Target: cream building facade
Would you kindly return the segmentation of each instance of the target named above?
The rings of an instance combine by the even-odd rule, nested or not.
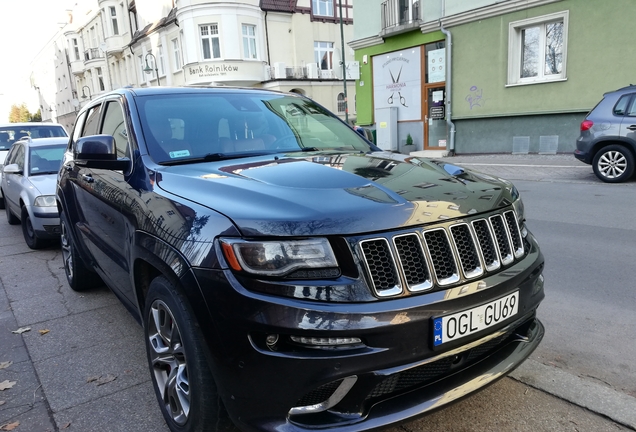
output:
[[[82,3],[69,13],[69,21],[54,38],[54,47],[46,46],[43,52],[56,51],[56,72],[51,72],[51,57],[43,56],[31,65],[38,82],[54,82],[64,76],[68,82],[67,87],[49,86],[40,98],[41,106],[50,105],[57,107],[46,120],[57,121],[63,116],[73,117],[77,109],[94,97],[123,86],[141,87],[160,86],[245,86],[300,93],[315,100],[343,118],[355,116],[355,83],[359,68],[354,59],[354,51],[346,45],[353,37],[353,0],[296,0],[249,0],[227,1],[179,0],[95,0]]]

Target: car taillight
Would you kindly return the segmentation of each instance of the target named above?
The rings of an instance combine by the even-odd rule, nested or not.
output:
[[[593,125],[594,124],[593,121],[589,120],[585,120],[581,123],[580,128],[581,132],[589,130]]]

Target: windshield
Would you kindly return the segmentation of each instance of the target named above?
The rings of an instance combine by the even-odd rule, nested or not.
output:
[[[291,95],[223,93],[144,96],[138,99],[139,112],[144,135],[150,155],[159,163],[178,163],[189,161],[213,160],[262,154],[285,152],[333,150],[369,152],[370,145],[358,134],[327,110],[308,99]]]
[[[0,150],[8,150],[14,142],[22,138],[29,136],[33,138],[64,137],[68,136],[67,132],[62,126],[56,125],[15,125],[13,126],[0,126]]]
[[[57,173],[60,167],[66,147],[66,144],[59,144],[61,145],[56,145],[33,147],[29,148],[29,175],[33,176],[35,175],[52,174]]]

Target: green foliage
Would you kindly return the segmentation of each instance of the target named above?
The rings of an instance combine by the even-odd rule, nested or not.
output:
[[[406,138],[406,145],[413,145],[414,143],[413,144],[413,139],[410,133],[409,133]]]
[[[39,108],[36,113],[30,113],[25,103],[19,105],[13,104],[10,109],[9,118],[9,123],[32,122],[42,122],[41,110]]]

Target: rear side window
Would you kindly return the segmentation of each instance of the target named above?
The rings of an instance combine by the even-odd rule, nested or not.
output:
[[[80,136],[96,135],[100,116],[100,111],[101,105],[97,105],[89,110],[83,130]]]
[[[622,116],[626,114],[627,106],[629,101],[631,97],[631,95],[623,95],[618,101],[613,110],[614,115]]]

